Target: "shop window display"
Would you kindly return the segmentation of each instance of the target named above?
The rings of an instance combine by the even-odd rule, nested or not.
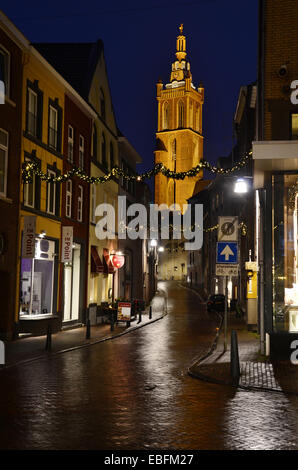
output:
[[[54,266],[54,258],[55,246],[54,242],[44,239],[36,239],[35,246],[35,257],[32,259],[26,258],[22,258],[21,263],[20,303],[20,317],[24,316],[51,315],[53,310],[53,288]]]
[[[281,331],[298,332],[298,194],[295,193],[295,186],[298,179],[298,174],[277,174],[272,176],[272,242],[273,252],[272,265],[273,287],[273,309],[274,327],[275,331]]]

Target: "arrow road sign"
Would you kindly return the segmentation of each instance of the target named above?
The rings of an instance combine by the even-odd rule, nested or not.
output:
[[[222,264],[234,264],[238,263],[238,246],[237,242],[218,242],[217,245],[217,263]]]

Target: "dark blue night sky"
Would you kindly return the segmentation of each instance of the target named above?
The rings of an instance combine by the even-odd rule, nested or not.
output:
[[[94,41],[100,38],[104,41],[106,59],[115,113],[118,126],[142,156],[143,164],[140,169],[148,169],[152,167],[156,125],[156,82],[160,76],[165,84],[169,81],[171,63],[175,57],[176,38],[179,24],[184,22],[184,31],[187,41],[187,58],[191,64],[194,85],[198,86],[201,81],[205,87],[205,101],[203,112],[204,158],[212,162],[229,153],[232,145],[232,121],[240,86],[253,82],[257,77],[258,0],[206,0],[188,1],[150,0],[143,2],[133,0],[108,2],[89,0],[84,2],[53,0],[46,2],[31,0],[25,2],[2,0],[0,8],[31,42],[82,42]]]

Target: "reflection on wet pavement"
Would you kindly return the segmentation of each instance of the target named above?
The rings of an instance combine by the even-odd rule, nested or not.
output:
[[[160,284],[160,288],[168,291],[168,315],[159,321],[114,340],[49,358],[47,361],[36,362],[7,370],[1,371],[0,436],[0,448],[37,449],[243,449],[297,449],[298,398],[279,394],[238,390],[223,386],[208,384],[189,377],[186,372],[194,357],[204,353],[214,335],[216,323],[205,311],[194,293],[172,282]]]

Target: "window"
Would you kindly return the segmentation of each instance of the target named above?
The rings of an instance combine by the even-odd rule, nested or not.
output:
[[[111,170],[113,168],[115,164],[114,157],[114,148],[112,142],[110,142],[110,166]]]
[[[181,100],[178,104],[178,128],[180,128],[184,127],[184,105],[182,101]]]
[[[5,96],[9,96],[10,75],[10,55],[1,45],[0,47],[0,79],[3,83],[4,81],[5,91]]]
[[[105,120],[106,115],[105,102],[105,98],[102,88],[100,90],[100,110],[102,119]]]
[[[80,135],[79,140],[79,167],[82,169],[84,169],[84,137]]]
[[[294,140],[298,140],[298,113],[295,113],[291,114],[291,139]]]
[[[72,206],[72,181],[70,180],[69,179],[66,183],[66,217],[67,217],[71,218]]]
[[[191,100],[189,106],[190,106],[189,111],[189,121],[190,119],[189,126],[191,128],[193,128],[193,103]]]
[[[7,192],[7,176],[8,154],[8,133],[0,128],[0,195],[2,196],[6,196]]]
[[[197,105],[195,109],[195,128],[199,133],[200,129],[199,114],[199,106]]]
[[[168,103],[164,103],[163,110],[163,129],[165,130],[169,128],[169,107]]]
[[[38,81],[31,82],[27,79],[27,93],[26,116],[26,131],[29,135],[41,140],[42,138],[42,121],[43,99],[43,92],[39,89],[38,85]]]
[[[70,124],[68,127],[68,161],[71,163],[73,163],[73,157],[74,139],[74,130],[72,126]]]
[[[102,135],[102,144],[101,148],[102,152],[101,151],[102,155],[102,164],[106,167],[107,167],[106,152],[106,141],[104,133]]]
[[[94,223],[95,223],[95,219],[96,201],[96,197],[97,189],[95,184],[94,183],[91,187],[91,222]]]
[[[56,183],[52,181],[51,181],[47,183],[47,213],[54,215],[55,215],[56,209]],[[48,176],[55,178],[57,174],[53,171],[48,169]]]
[[[97,129],[95,124],[93,125],[92,140],[92,155],[94,159],[97,159]]]
[[[49,121],[48,138],[48,142],[49,146],[56,150],[57,150],[58,146],[57,147],[58,141],[58,114],[57,109],[50,105],[49,108]]]
[[[83,219],[83,188],[80,184],[78,187],[78,198],[77,215],[77,220],[81,222]]]
[[[27,119],[27,132],[31,135],[35,137],[37,136],[37,95],[33,90],[29,88],[28,91],[28,98]]]
[[[34,173],[33,176],[32,183],[24,183],[24,205],[34,208],[35,206],[35,202],[36,182],[36,176]],[[28,158],[25,158],[25,161],[31,162],[32,161]]]

